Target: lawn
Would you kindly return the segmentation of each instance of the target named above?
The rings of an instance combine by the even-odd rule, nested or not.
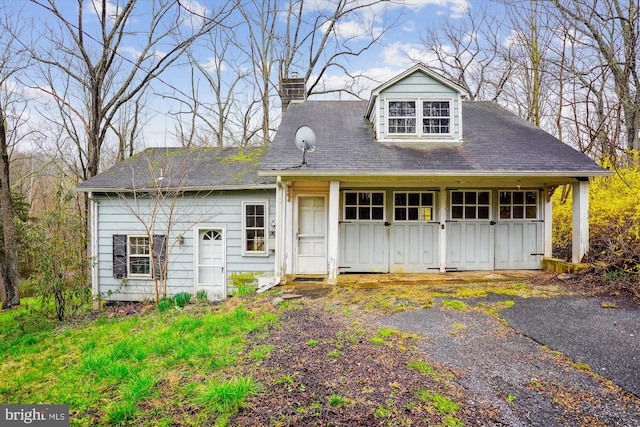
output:
[[[267,346],[248,348],[246,337],[250,334],[266,333],[269,326],[277,322],[278,312],[266,304],[251,304],[247,299],[235,298],[218,305],[196,304],[160,312],[152,306],[144,313],[122,316],[113,311],[91,316],[75,324],[60,326],[47,322],[38,322],[37,327],[29,328],[28,299],[18,311],[0,313],[0,379],[0,401],[4,403],[34,404],[39,403],[70,405],[71,426],[116,425],[225,425],[228,418],[239,410],[247,398],[258,392],[260,386],[249,373],[241,371],[246,361],[264,358],[271,348]]]

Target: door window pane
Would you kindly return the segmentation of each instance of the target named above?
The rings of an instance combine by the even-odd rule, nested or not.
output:
[[[434,200],[433,193],[429,192],[422,193],[420,192],[396,192],[394,196],[395,205],[394,208],[394,221],[432,221],[433,219]]]
[[[344,220],[360,220],[364,221],[375,220],[384,220],[384,192],[366,192],[345,192],[344,199],[345,203],[344,210]]]
[[[490,219],[491,215],[490,204],[490,191],[451,191],[451,219],[481,219],[485,220]]]
[[[535,191],[500,191],[500,204],[499,208],[500,214],[500,219],[504,220],[515,219],[537,219],[538,213],[538,205],[537,207],[538,193]]]

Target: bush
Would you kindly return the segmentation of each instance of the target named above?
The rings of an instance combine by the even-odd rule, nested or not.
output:
[[[615,170],[616,174],[612,177],[602,177],[593,179],[590,184],[589,201],[590,251],[586,261],[604,263],[614,269],[633,274],[640,273],[640,170],[629,167]],[[565,259],[571,251],[572,212],[572,198],[570,192],[559,188],[554,194],[554,210],[553,233],[554,255]]]
[[[60,186],[56,195],[54,207],[45,214],[40,223],[30,225],[27,231],[31,252],[33,273],[27,286],[32,288],[36,296],[42,299],[41,307],[46,311],[53,307],[58,320],[62,321],[75,315],[78,309],[90,301],[91,297],[91,290],[87,282],[88,259],[86,257],[86,234],[84,218],[80,215],[73,204],[74,194]]]

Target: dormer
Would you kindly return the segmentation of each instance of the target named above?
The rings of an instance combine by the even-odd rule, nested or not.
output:
[[[454,144],[462,142],[462,130],[461,101],[463,89],[454,83],[435,73],[422,64],[418,64],[373,90],[367,109],[366,117],[373,127],[378,142],[411,144],[432,143]]]

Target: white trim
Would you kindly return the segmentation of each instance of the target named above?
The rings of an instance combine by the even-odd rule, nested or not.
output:
[[[589,249],[589,229],[588,216],[589,200],[588,193],[589,181],[580,181],[572,185],[573,200],[572,245],[572,263],[580,263]]]
[[[551,195],[549,195],[549,188],[545,188],[545,190],[541,193],[541,197],[543,197],[544,203],[544,208],[543,217],[544,221],[543,228],[543,235],[544,239],[543,244],[543,249],[544,257],[548,258],[552,257],[553,251],[553,243],[552,239],[553,231],[553,204]]]
[[[333,284],[337,283],[339,254],[339,229],[340,207],[340,181],[331,181],[330,183],[328,209],[327,257],[328,269],[328,283]]]
[[[440,194],[440,207],[439,205],[440,213],[440,227],[439,266],[441,274],[446,272],[447,259],[446,257],[447,251],[447,227],[446,223],[448,215],[447,216],[448,202],[447,204],[448,193],[445,187],[441,187],[439,192]]]
[[[268,243],[269,239],[269,206],[268,201],[264,200],[262,201],[243,201],[241,214],[242,216],[242,228],[241,232],[242,256],[269,257],[269,251]],[[264,243],[263,250],[259,251],[250,251],[246,249],[246,226],[246,207],[250,205],[264,205]]]
[[[95,300],[101,298],[100,292],[99,273],[99,261],[100,263],[99,252],[99,202],[93,197],[93,193],[89,192],[87,196],[90,202],[91,229],[90,230],[90,242],[91,276],[93,296]]]
[[[392,142],[397,139],[404,142],[404,137],[416,137],[418,142],[429,141],[432,139],[436,141],[448,142],[450,140],[457,141],[454,137],[454,128],[457,121],[454,113],[455,97],[433,97],[423,94],[423,96],[410,97],[394,96],[385,97],[385,110],[383,127],[385,136],[382,140]],[[434,118],[431,116],[425,118],[423,106],[424,102],[449,102],[449,133],[423,133],[423,119],[428,118]],[[393,118],[411,118],[411,116],[390,116],[389,111],[389,102],[416,102],[415,128],[415,132],[411,133],[391,133],[389,130],[389,121]]]
[[[151,239],[148,235],[144,234],[127,234],[127,279],[152,279],[153,265],[152,267],[153,259],[151,248]],[[148,245],[149,254],[145,256],[149,259],[149,274],[136,274],[131,272],[131,258],[132,254],[131,247],[131,238],[142,238],[147,239],[148,242],[147,247]],[[138,258],[142,259],[145,255],[138,255],[140,254],[134,256],[134,258]]]

